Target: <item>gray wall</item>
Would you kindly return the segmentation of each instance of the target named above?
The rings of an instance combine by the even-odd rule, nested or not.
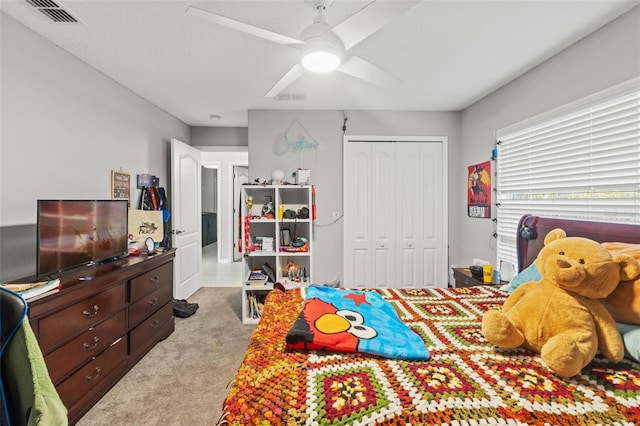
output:
[[[496,91],[465,110],[462,115],[462,147],[460,151],[459,170],[454,180],[450,180],[450,197],[463,206],[466,201],[466,175],[465,166],[487,160],[494,145],[494,132],[503,127],[568,103],[640,75],[640,7],[636,7],[608,25],[593,33],[524,75]],[[469,265],[474,257],[494,261],[496,257],[495,241],[491,236],[493,229],[491,221],[484,219],[474,219],[466,217],[466,212],[463,208],[456,211],[451,210],[451,222],[461,229],[460,238],[456,246],[460,249],[452,252],[451,264]]]
[[[42,198],[111,199],[111,170],[122,170],[130,173],[135,184],[135,174],[148,173],[159,176],[162,187],[167,185],[167,140],[174,137],[188,142],[190,129],[187,125],[138,96],[5,15],[0,13],[0,84],[1,88],[0,181],[0,279],[4,280],[25,276],[35,271],[35,240],[36,200]],[[133,184],[131,197],[139,195]]]
[[[217,213],[217,196],[216,192],[217,188],[217,176],[218,174],[216,169],[202,167],[201,179],[202,183],[201,185],[202,191],[201,208],[202,212]]]
[[[245,127],[192,127],[190,133],[190,138],[189,143],[193,146],[214,146],[237,147],[246,147],[248,144],[248,129]]]
[[[285,171],[285,180],[291,180],[291,173],[298,168],[307,168],[311,170],[311,181],[316,187],[317,218],[314,229],[313,253],[313,280],[318,283],[330,280],[337,275],[342,281],[343,259],[343,221],[332,224],[332,212],[343,212],[343,115],[341,111],[250,110],[249,115],[249,167],[250,179],[270,180],[272,172],[277,169]],[[345,111],[348,118],[346,135],[430,136],[447,136],[449,140],[449,179],[458,168],[460,139],[460,114],[452,112],[354,111]],[[289,153],[278,157],[274,152],[274,144],[296,121],[319,143],[317,151],[305,151],[301,154]],[[454,222],[450,226],[450,235],[457,235],[456,226]],[[450,201],[449,210],[461,208]],[[451,253],[459,249],[451,246]]]

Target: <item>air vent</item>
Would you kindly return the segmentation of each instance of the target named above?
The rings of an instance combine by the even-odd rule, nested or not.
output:
[[[69,12],[65,10],[53,1],[49,0],[26,0],[29,4],[38,10],[46,16],[51,20],[58,23],[76,23],[79,21],[72,16]]]
[[[302,93],[294,93],[282,92],[275,96],[276,101],[305,101],[308,99],[307,98],[306,94]]]

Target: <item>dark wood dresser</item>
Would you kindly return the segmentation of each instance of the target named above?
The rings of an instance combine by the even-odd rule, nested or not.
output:
[[[52,380],[62,400],[69,412],[69,420],[72,425],[85,413],[158,342],[168,337],[174,330],[173,303],[173,263],[175,251],[171,250],[148,257],[143,255],[99,265],[76,269],[60,277],[62,286],[59,292],[29,300],[29,320],[38,340]]]

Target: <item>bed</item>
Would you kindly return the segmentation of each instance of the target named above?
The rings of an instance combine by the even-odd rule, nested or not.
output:
[[[296,320],[303,304],[303,291],[295,289],[285,291],[275,290],[269,293],[262,318],[251,338],[244,359],[231,384],[219,424],[332,425],[528,424],[553,425],[640,424],[640,364],[628,358],[613,364],[598,355],[580,374],[565,380],[545,368],[538,355],[521,348],[510,350],[498,348],[484,341],[480,325],[483,313],[489,309],[498,309],[509,294],[495,285],[461,288],[369,289],[391,303],[404,323],[422,338],[430,353],[429,360],[392,359],[356,353],[289,350],[284,339]],[[517,242],[520,272],[533,262],[547,232],[559,226],[570,236],[584,236],[600,242],[613,241],[640,243],[640,226],[557,219],[526,215],[518,225]]]

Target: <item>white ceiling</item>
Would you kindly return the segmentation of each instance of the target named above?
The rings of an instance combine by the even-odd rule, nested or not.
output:
[[[146,1],[54,0],[81,22],[74,24],[53,22],[24,0],[0,0],[0,10],[190,126],[247,126],[247,110],[252,109],[407,110],[440,111],[461,110],[549,58],[639,4],[640,0],[464,1],[425,0],[348,51],[404,80],[398,89],[384,89],[341,73],[319,74],[307,73],[286,89],[285,93],[304,95],[306,100],[277,100],[263,96],[299,59],[297,50],[187,15],[185,11],[191,5],[295,38],[312,22],[316,13],[309,0],[211,1]],[[328,22],[334,26],[367,5],[371,0],[336,0],[326,13]],[[222,119],[212,122],[209,115],[219,115]]]

